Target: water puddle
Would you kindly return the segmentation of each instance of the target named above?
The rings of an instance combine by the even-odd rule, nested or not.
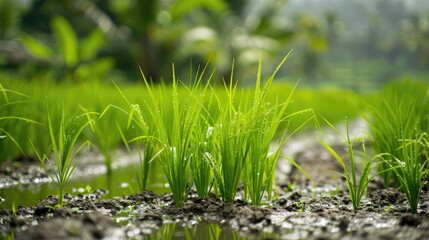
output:
[[[247,236],[242,234],[237,231],[227,227],[221,227],[217,224],[200,223],[192,226],[184,226],[178,223],[173,223],[169,224],[165,224],[153,234],[144,239],[192,239],[223,240],[227,240],[264,239],[277,239],[281,236],[275,233],[262,233],[256,236]]]
[[[102,198],[111,198],[117,196],[124,196],[139,192],[139,189],[136,177],[134,166],[129,166],[123,168],[115,169],[113,175],[110,179],[104,174],[94,175],[87,177],[72,178],[66,188],[66,192],[75,195],[98,189],[106,189],[108,194],[102,195]],[[50,182],[26,185],[21,185],[0,189],[0,195],[3,200],[0,204],[0,209],[11,209],[20,205],[27,206],[36,205],[40,200],[45,198],[50,195],[56,195],[56,187],[54,183]],[[168,186],[163,182],[161,177],[155,176],[149,178],[148,188],[158,194],[162,194],[169,191]]]

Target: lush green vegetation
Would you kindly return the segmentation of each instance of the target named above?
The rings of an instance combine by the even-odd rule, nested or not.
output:
[[[215,82],[230,77],[232,60],[236,58],[235,75],[242,78],[256,74],[260,51],[266,64],[273,66],[279,62],[288,49],[297,49],[290,70],[280,72],[279,76],[294,79],[302,78],[301,84],[317,85],[330,84],[360,88],[377,87],[404,73],[427,76],[427,70],[429,51],[427,47],[429,29],[427,25],[429,17],[426,0],[402,1],[376,0],[348,0],[339,3],[335,0],[314,2],[310,0],[292,1],[267,0],[262,4],[256,0],[170,1],[159,0],[145,1],[85,0],[85,4],[74,4],[68,1],[29,1],[1,0],[0,5],[0,70],[28,77],[38,76],[59,81],[69,80],[76,82],[91,81],[96,78],[135,81],[140,79],[137,66],[141,66],[147,77],[156,81],[171,81],[171,61],[176,63],[178,75],[185,77],[190,59],[197,64],[209,63],[210,67],[217,68]]]
[[[378,174],[383,180],[386,187],[394,186],[405,193],[411,212],[416,213],[422,189],[427,185],[429,171],[427,167],[428,161],[428,144],[427,137],[428,131],[429,109],[428,100],[429,96],[427,90],[429,85],[424,82],[405,80],[389,83],[377,94],[370,96],[366,106],[362,109],[370,130],[369,135],[370,145],[374,151],[373,156],[368,156],[363,139],[351,139],[347,128],[345,137],[328,121],[324,119],[343,139],[348,149],[348,156],[341,156],[325,142],[321,140],[321,144],[330,152],[341,166],[343,170],[341,174],[346,180],[354,210],[358,208],[361,200],[367,190],[368,182]],[[362,152],[358,152],[353,146],[355,141],[362,142]],[[357,165],[361,166],[361,171],[357,171]],[[356,159],[362,160],[358,165]]]
[[[386,186],[395,185],[405,192],[412,211],[416,211],[421,190],[426,183],[428,171],[427,167],[428,155],[427,135],[429,130],[428,119],[428,112],[429,108],[428,101],[429,96],[427,91],[428,87],[428,83],[409,81],[401,81],[388,84],[370,104],[368,114],[366,118],[370,128],[371,136],[371,144],[377,154],[383,154],[384,159],[379,165],[379,170]]]
[[[59,204],[62,205],[63,203],[64,190],[66,185],[78,164],[83,154],[88,150],[89,150],[90,144],[89,140],[84,141],[76,146],[79,137],[87,125],[93,124],[92,119],[86,120],[83,115],[72,118],[66,122],[66,117],[63,109],[61,116],[61,120],[59,130],[53,126],[48,107],[47,115],[49,135],[50,137],[54,161],[48,157],[51,152],[39,154],[36,150],[36,154],[42,166],[56,185],[58,190]],[[85,121],[82,124],[80,118],[84,118]],[[89,115],[91,113],[85,113],[85,115]]]
[[[136,176],[140,191],[148,189],[149,175],[155,164],[161,167],[178,207],[183,206],[192,188],[203,198],[214,192],[226,202],[235,201],[238,187],[243,186],[245,201],[258,206],[275,196],[275,168],[279,158],[284,158],[308,176],[293,160],[281,154],[281,147],[299,130],[323,127],[332,128],[340,135],[349,153],[345,156],[340,155],[325,141],[320,142],[341,165],[354,210],[358,207],[373,176],[381,176],[386,187],[393,186],[406,194],[412,213],[417,211],[420,195],[429,180],[427,166],[429,151],[429,101],[428,83],[408,80],[389,83],[377,93],[369,94],[326,85],[351,86],[359,90],[374,89],[403,74],[427,78],[429,15],[416,5],[411,7],[400,1],[374,0],[327,1],[310,5],[325,4],[323,8],[309,14],[299,10],[308,1],[267,1],[262,5],[253,0],[171,1],[98,1],[88,0],[83,4],[73,4],[69,1],[24,1],[2,0],[0,8],[0,164],[9,160],[38,159],[57,187],[61,205],[65,186],[89,145],[103,156],[108,180],[115,176],[113,153],[119,148],[126,148],[131,155],[137,153]],[[336,129],[334,123],[357,117],[361,112],[369,127],[369,145],[374,155],[362,143],[362,152],[353,147],[356,140]],[[298,50],[287,72],[280,68],[289,57],[277,53],[291,48]],[[186,70],[191,58],[191,66],[207,63],[204,68]],[[261,58],[268,67],[282,61],[276,69],[262,68]],[[289,4],[298,9],[289,14]],[[281,76],[281,81],[274,80],[276,74]],[[169,67],[173,59],[177,67]]]
[[[412,212],[416,212],[420,194],[428,179],[427,158],[429,150],[427,137],[428,119],[427,83],[404,81],[388,85],[378,93],[366,97],[370,99],[366,107],[359,95],[350,91],[335,89],[324,89],[312,90],[294,85],[273,83],[275,73],[264,81],[258,73],[255,87],[239,87],[231,81],[221,87],[211,82],[212,74],[202,69],[185,85],[177,76],[173,76],[173,85],[154,85],[145,79],[144,84],[128,85],[105,85],[97,82],[82,84],[54,83],[47,81],[42,84],[32,81],[24,82],[6,78],[1,87],[1,162],[16,159],[22,156],[29,158],[36,156],[57,185],[61,204],[64,187],[90,143],[104,156],[108,177],[114,176],[111,155],[123,142],[130,153],[135,149],[141,158],[135,170],[141,191],[146,189],[151,165],[155,162],[160,165],[169,184],[177,206],[183,206],[191,188],[195,188],[199,196],[204,197],[211,192],[217,193],[225,202],[235,201],[238,185],[244,185],[244,200],[255,205],[260,205],[275,195],[275,165],[280,155],[280,147],[285,144],[290,136],[301,129],[314,127],[313,122],[335,128],[331,123],[353,117],[362,111],[369,125],[371,146],[376,153],[369,157],[363,144],[363,155],[356,152],[348,132],[342,137],[348,148],[349,156],[341,156],[322,140],[322,145],[331,153],[343,168],[353,205],[356,210],[366,191],[374,169],[384,180],[387,187],[393,184],[406,194]],[[317,121],[315,114],[322,115],[325,121]],[[362,164],[362,173],[357,170],[358,164]],[[65,116],[71,116],[70,121],[66,121]]]
[[[274,74],[265,82],[259,73],[256,88],[245,87],[238,91],[238,85],[213,86],[210,81],[212,73],[207,74],[205,68],[191,80],[192,85],[184,85],[176,77],[172,86],[150,84],[147,80],[144,85],[102,85],[98,83],[72,85],[67,83],[53,83],[48,81],[41,85],[34,81],[22,82],[11,79],[4,81],[3,93],[15,89],[29,95],[19,94],[29,100],[21,103],[19,109],[23,119],[36,119],[40,124],[26,124],[25,129],[13,127],[16,119],[4,119],[5,123],[4,131],[16,138],[2,139],[2,144],[10,143],[14,145],[1,160],[15,159],[23,155],[38,156],[54,180],[58,180],[60,197],[63,188],[77,164],[74,158],[77,153],[72,151],[75,144],[84,148],[81,144],[90,142],[104,156],[108,177],[113,176],[111,154],[123,142],[131,152],[131,144],[136,144],[140,159],[137,169],[140,190],[146,189],[150,166],[155,160],[160,164],[168,181],[178,206],[182,206],[191,187],[195,186],[199,195],[204,197],[212,190],[217,190],[225,201],[233,201],[239,184],[243,183],[246,187],[246,199],[256,205],[260,204],[265,193],[271,198],[274,185],[274,172],[281,145],[298,129],[302,128],[308,120],[314,118],[314,114],[308,108],[313,105],[315,93],[285,84],[272,84]],[[68,126],[63,116],[77,116],[83,116],[78,119],[87,121],[70,132],[65,132]],[[14,104],[9,104],[10,110],[1,112],[5,116],[12,116],[13,112],[19,110]],[[55,151],[53,165],[48,164],[52,147]],[[355,94],[346,97],[351,101],[358,102],[359,97]],[[345,114],[338,112],[337,116],[332,116],[331,120],[335,121]],[[280,139],[274,150],[271,145],[277,136]],[[339,95],[336,102],[340,105],[345,98]],[[329,95],[320,94],[317,100]],[[294,101],[295,96],[304,100]],[[14,148],[21,151],[10,151]]]

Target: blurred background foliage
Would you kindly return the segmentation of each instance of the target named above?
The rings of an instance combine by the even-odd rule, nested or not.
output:
[[[234,60],[234,78],[244,82],[253,80],[256,73],[258,59],[262,56],[265,74],[269,74],[290,49],[294,49],[294,55],[289,61],[287,67],[280,71],[281,78],[295,81],[300,78],[303,83],[316,86],[329,84],[350,87],[358,90],[377,87],[390,80],[406,75],[426,77],[429,64],[429,2],[424,0],[228,0],[63,0],[0,0],[0,71],[4,74],[17,75],[26,79],[84,82],[89,81],[140,81],[139,68],[154,81],[170,81],[174,62],[178,77],[188,79],[190,68],[209,63],[210,68],[216,69],[216,79],[229,79]]]

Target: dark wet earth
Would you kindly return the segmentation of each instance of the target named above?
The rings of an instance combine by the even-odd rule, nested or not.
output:
[[[159,196],[149,191],[125,197],[105,200],[99,199],[103,191],[66,198],[68,202],[63,208],[54,208],[59,199],[52,197],[44,198],[37,206],[27,207],[18,207],[15,212],[3,209],[0,213],[1,226],[0,230],[4,237],[13,236],[17,239],[127,239],[168,238],[156,234],[163,225],[174,224],[187,228],[204,224],[217,224],[222,229],[237,233],[234,238],[265,239],[429,239],[428,193],[424,193],[418,214],[410,214],[404,195],[393,189],[373,189],[359,210],[352,210],[348,196],[341,191],[333,196],[322,196],[312,193],[306,193],[305,189],[292,191],[265,206],[255,207],[239,200],[231,204],[222,203],[216,196],[206,198],[190,197],[183,208],[175,208],[170,193]],[[171,235],[171,239],[180,239],[180,236]]]
[[[252,206],[240,199],[230,204],[223,203],[220,199],[213,195],[206,198],[200,198],[192,191],[183,208],[175,208],[171,194],[158,195],[149,191],[127,196],[104,199],[107,190],[93,190],[89,193],[81,193],[75,196],[66,193],[65,198],[67,202],[62,208],[56,208],[59,199],[51,196],[43,199],[35,206],[19,206],[12,210],[0,210],[0,238],[7,239],[320,239],[429,239],[429,195],[427,191],[422,192],[418,213],[411,214],[404,194],[392,188],[385,188],[376,180],[370,184],[368,194],[363,200],[360,209],[353,210],[343,180],[324,170],[335,169],[335,164],[322,149],[316,147],[296,154],[298,162],[305,168],[313,170],[314,183],[304,179],[295,171],[285,172],[280,168],[277,175],[281,176],[278,181],[279,199],[267,202],[261,207]],[[239,199],[243,192],[238,192]]]

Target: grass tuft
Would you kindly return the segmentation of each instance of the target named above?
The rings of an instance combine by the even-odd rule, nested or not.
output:
[[[76,147],[75,147],[78,142],[78,138],[86,127],[92,123],[92,120],[84,121],[82,124],[82,120],[87,118],[84,116],[92,113],[86,113],[73,118],[70,121],[66,122],[66,118],[63,109],[58,135],[55,134],[55,129],[52,123],[48,107],[48,114],[47,112],[49,135],[51,140],[54,162],[52,162],[46,154],[40,155],[35,148],[32,142],[31,143],[42,166],[50,177],[57,187],[60,206],[64,203],[63,199],[65,187],[67,183],[74,171],[80,160],[82,155],[89,149],[90,145],[89,139],[85,141]]]
[[[322,145],[335,159],[339,164],[343,170],[343,174],[338,172],[341,176],[345,178],[353,208],[356,210],[360,205],[362,198],[367,191],[368,185],[373,178],[380,173],[378,173],[371,175],[373,169],[376,163],[376,160],[381,158],[383,155],[377,155],[369,159],[368,159],[364,139],[357,139],[357,141],[362,143],[362,169],[359,175],[358,171],[357,162],[358,154],[353,147],[353,142],[351,138],[350,139],[349,129],[346,121],[346,136],[345,136],[327,120],[322,117],[325,122],[343,139],[346,144],[348,152],[348,165],[345,159],[341,156],[331,147],[325,142],[323,140],[319,140]]]
[[[400,148],[402,158],[400,159],[390,154],[393,159],[393,162],[389,161],[390,164],[400,183],[400,188],[405,194],[409,204],[412,213],[417,213],[418,204],[422,189],[426,183],[428,174],[427,163],[428,165],[428,157],[429,141],[427,133],[424,133],[414,139],[407,139],[403,138],[401,142],[402,144]]]

